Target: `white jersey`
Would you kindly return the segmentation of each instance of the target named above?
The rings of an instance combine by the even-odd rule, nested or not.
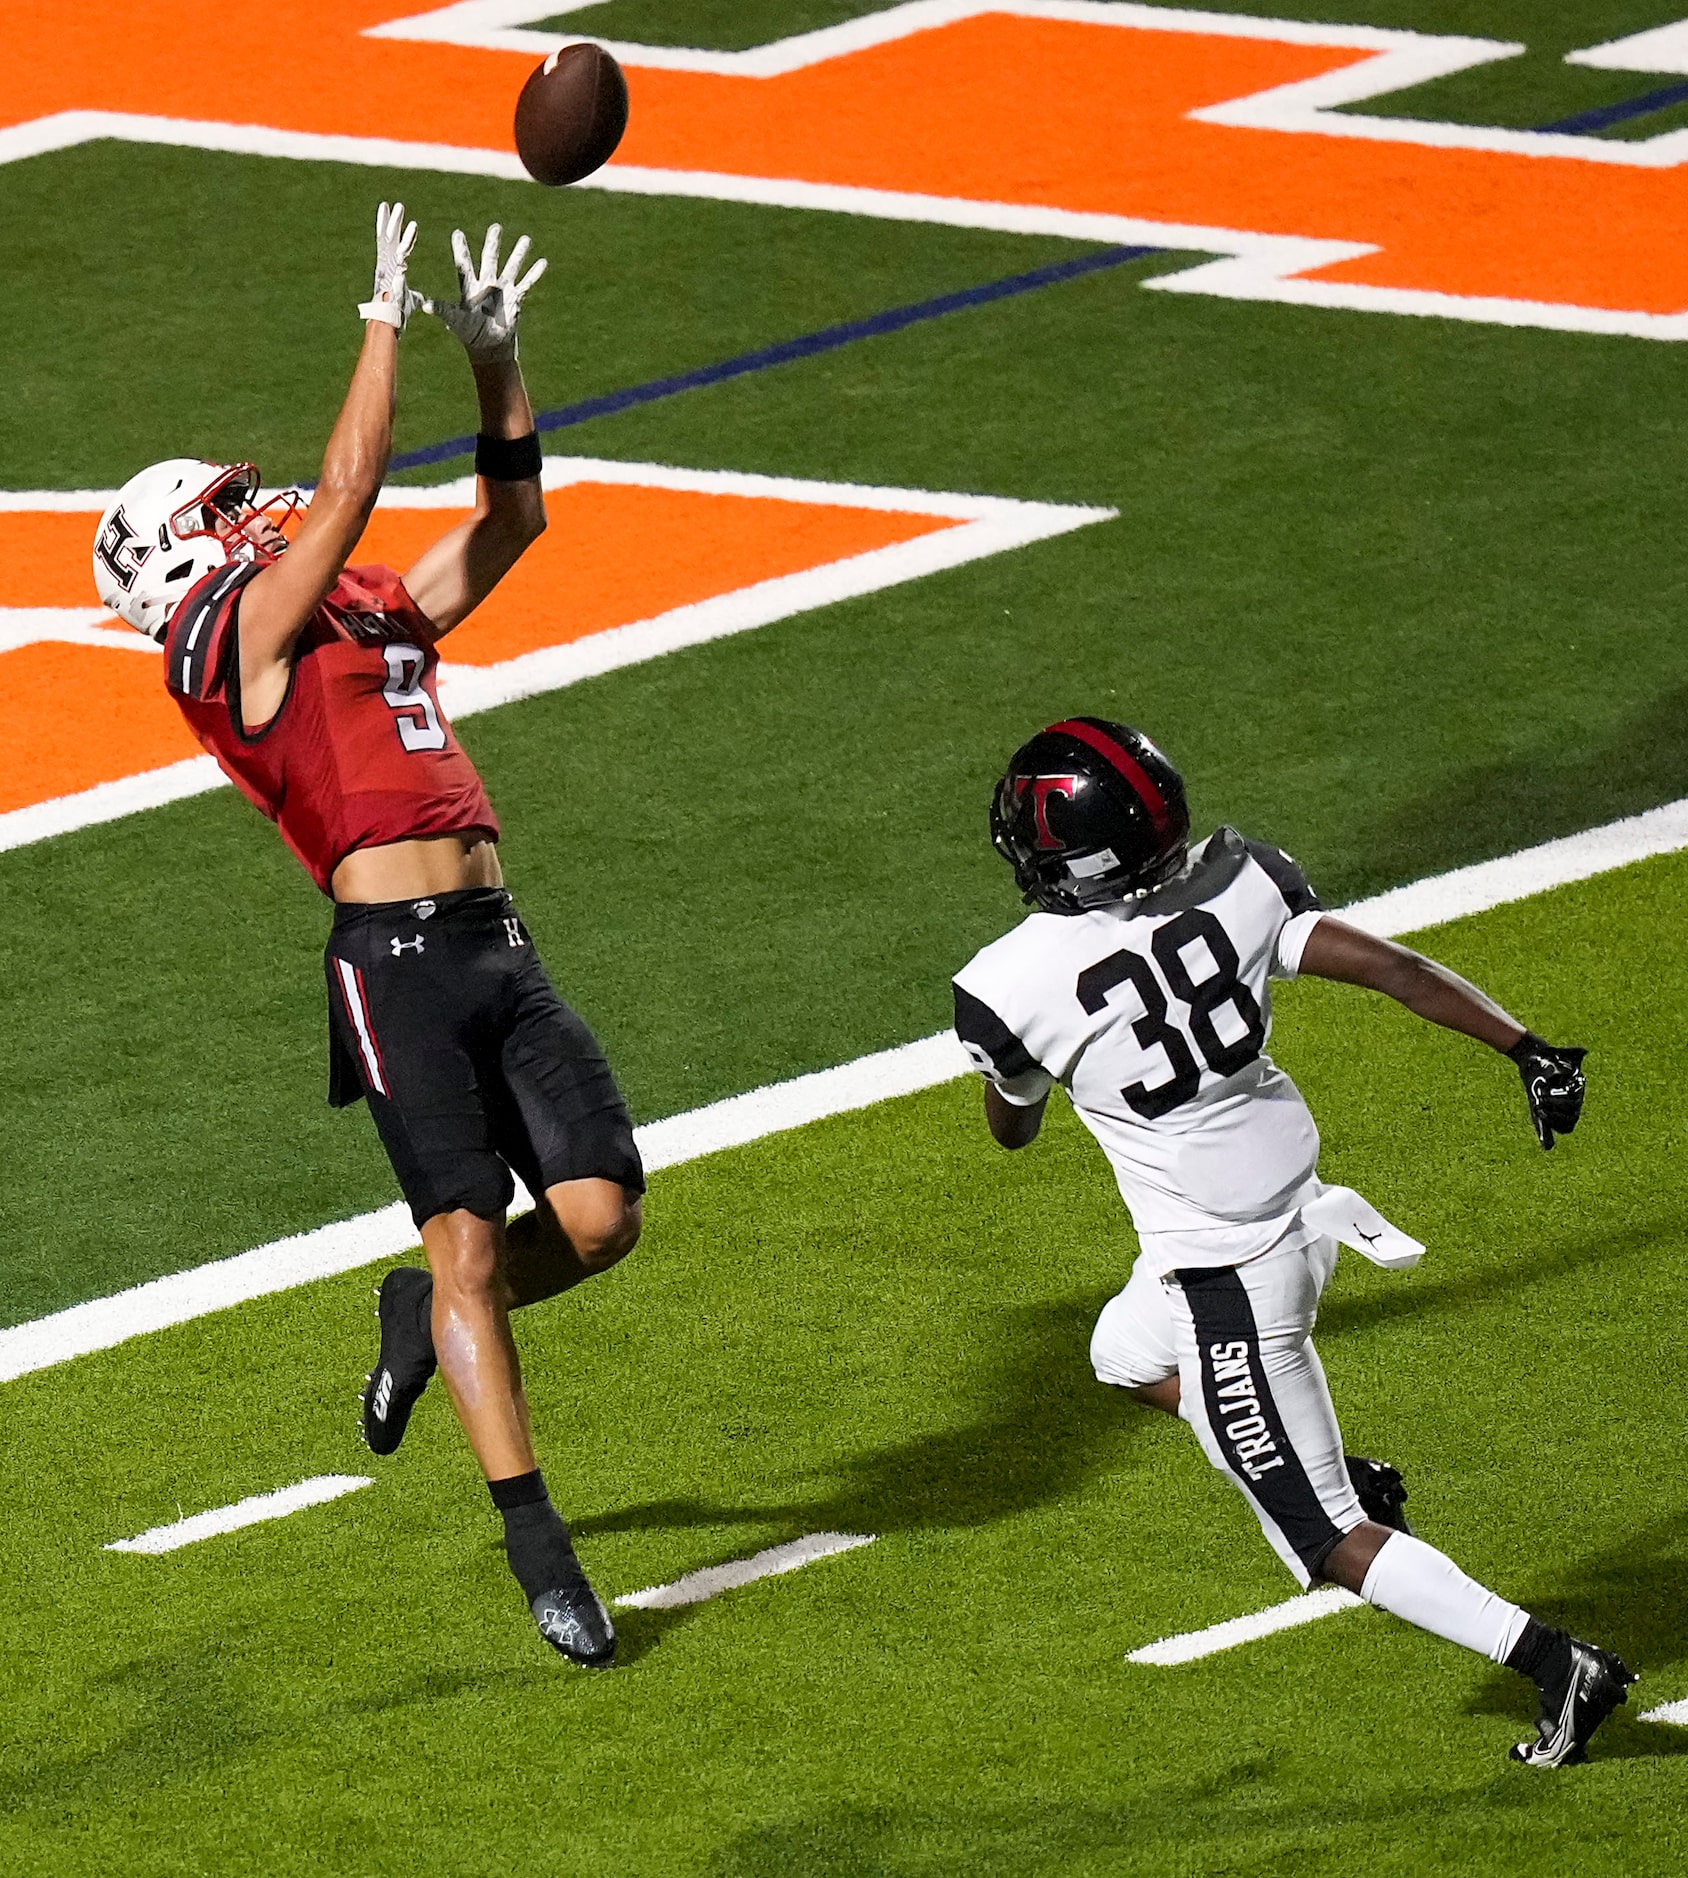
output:
[[[1159,1269],[1236,1264],[1278,1244],[1310,1242],[1318,1230],[1300,1221],[1300,1206],[1319,1197],[1317,1128],[1295,1084],[1264,1053],[1271,1026],[1270,979],[1294,977],[1320,905],[1299,867],[1280,851],[1222,827],[1193,851],[1187,872],[1158,891],[1077,915],[1037,912],[978,954],[955,978],[956,1032],[975,1063],[1011,1103],[1030,1106],[1059,1081],[1108,1157],[1149,1259]]]

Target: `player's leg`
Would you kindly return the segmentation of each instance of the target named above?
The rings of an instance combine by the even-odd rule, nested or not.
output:
[[[552,1503],[534,1452],[519,1358],[508,1317],[518,1300],[508,1272],[503,1222],[464,1208],[433,1214],[420,1229],[430,1268],[428,1358],[437,1361],[458,1417],[488,1483],[489,1494],[502,1519],[507,1558],[543,1637],[570,1660],[596,1668],[614,1661],[614,1628],[579,1566],[566,1525]],[[388,1355],[387,1321],[384,1314],[383,1376]]]
[[[432,1271],[390,1273],[381,1293],[382,1354],[365,1395],[365,1435],[379,1452],[392,1452],[438,1355],[455,1406],[503,1518],[510,1562],[546,1639],[574,1661],[598,1664],[612,1659],[613,1629],[583,1575],[535,1464],[520,1368],[507,1317],[517,1298],[509,1276],[503,1219],[514,1188],[508,1164],[496,1145],[493,1107],[501,1098],[496,1047],[490,1063],[485,1039],[498,1036],[508,1013],[512,950],[505,895],[489,889],[436,896],[425,919],[411,904],[338,909],[328,969],[340,1042],[355,1058],[371,1112],[419,1228]],[[594,1258],[625,1239],[626,1227],[587,1244]]]
[[[508,1321],[513,1299],[503,1267],[503,1224],[464,1209],[437,1214],[423,1224],[421,1235],[432,1278],[430,1330],[433,1350],[460,1423],[488,1480],[530,1472],[535,1465],[519,1359]]]
[[[533,1210],[511,1221],[506,1232],[506,1269],[514,1309],[553,1297],[610,1268],[633,1250],[642,1231],[643,1195],[599,1176],[551,1184]]]
[[[558,1295],[618,1262],[636,1245],[642,1222],[642,1197],[610,1181],[590,1180],[554,1185],[535,1209],[510,1222],[503,1232],[499,1258],[506,1312]],[[387,1274],[377,1292],[381,1342],[374,1369],[366,1377],[362,1401],[364,1438],[374,1453],[394,1453],[402,1440],[411,1411],[436,1369],[434,1322],[435,1281],[431,1271],[399,1266]],[[458,1214],[437,1216],[442,1220],[457,1220]]]
[[[409,903],[339,908],[328,954],[335,1102],[364,1095],[418,1223],[463,1209],[483,1219],[501,1218],[512,1192],[510,1165],[541,1198],[534,1211],[513,1222],[499,1252],[511,1309],[553,1296],[620,1261],[636,1244],[642,1223],[642,1174],[629,1118],[602,1053],[584,1022],[557,996],[501,889],[437,896],[425,921]],[[364,1386],[364,1438],[378,1455],[395,1451],[435,1365],[431,1334],[433,1280],[428,1272],[404,1266],[388,1274],[379,1290],[380,1352]]]
[[[514,1186],[493,1150],[467,1038],[476,1025],[472,941],[454,917],[458,894],[433,900],[425,920],[411,903],[339,905],[325,956],[329,990],[332,1104],[341,1107],[363,1097],[420,1233],[431,1220],[461,1211],[501,1221]],[[389,1456],[401,1444],[412,1410],[436,1368],[432,1334],[433,1280],[428,1270],[403,1265],[387,1274],[378,1290],[379,1352],[362,1393],[361,1432],[373,1453]]]
[[[1167,1281],[1152,1276],[1146,1263],[1139,1261],[1126,1288],[1105,1306],[1092,1337],[1091,1358],[1098,1379],[1131,1395],[1141,1405],[1179,1418],[1183,1414],[1177,1339],[1167,1298]],[[1409,1530],[1402,1508],[1407,1494],[1398,1472],[1387,1464],[1360,1457],[1345,1457],[1345,1466],[1365,1515],[1395,1530]]]
[[[516,1305],[527,1305],[559,1294],[615,1265],[635,1248],[642,1229],[644,1178],[630,1118],[608,1062],[586,1022],[558,995],[518,920],[519,947],[508,948],[509,1006],[503,1026],[498,1062],[487,1080],[497,1086],[489,1107],[497,1148],[539,1200],[532,1212],[510,1223],[507,1268]]]
[[[1541,1622],[1469,1577],[1452,1560],[1417,1537],[1368,1523],[1345,1536],[1325,1564],[1324,1577],[1362,1596],[1368,1603],[1519,1672],[1536,1682],[1539,1695],[1537,1739],[1512,1748],[1514,1759],[1540,1768],[1586,1761],[1588,1740],[1610,1711],[1627,1700],[1627,1688],[1637,1679],[1619,1657]]]
[[[420,1229],[431,1272],[431,1344],[461,1422],[488,1480],[531,1471],[534,1460],[519,1358],[509,1324],[510,1311],[570,1287],[623,1258],[637,1239],[640,1199],[610,1182],[593,1180],[552,1187],[540,1208],[507,1226],[463,1209],[435,1215]]]
[[[1094,1327],[1089,1352],[1094,1372],[1100,1382],[1127,1392],[1146,1405],[1178,1414],[1179,1350],[1164,1282],[1150,1272],[1147,1262],[1140,1258],[1134,1265],[1125,1287],[1105,1304]]]
[[[423,1224],[422,1235],[433,1277],[432,1338],[441,1374],[504,1524],[506,1555],[543,1636],[568,1659],[597,1668],[613,1661],[615,1638],[606,1610],[593,1593],[575,1556],[567,1527],[552,1504],[534,1453],[521,1368],[508,1317],[516,1299],[507,1271],[504,1223],[461,1209],[435,1216]]]
[[[1463,1573],[1451,1560],[1416,1536],[1365,1519],[1349,1475],[1323,1369],[1309,1337],[1319,1294],[1335,1260],[1329,1242],[1292,1253],[1273,1253],[1237,1268],[1181,1273],[1171,1312],[1179,1336],[1183,1393],[1189,1419],[1210,1458],[1248,1498],[1275,1549],[1304,1586],[1323,1580],[1341,1585],[1396,1616],[1532,1677],[1542,1694],[1540,1739],[1514,1754],[1540,1766],[1582,1758],[1589,1734],[1623,1697],[1631,1675],[1618,1659],[1545,1626]]]
[[[1104,1305],[1093,1330],[1089,1355],[1097,1380],[1128,1393],[1143,1404],[1177,1414],[1179,1351],[1164,1284],[1150,1272],[1146,1261],[1139,1259],[1134,1265],[1125,1287]]]
[[[477,1057],[479,1087],[493,1146],[537,1198],[535,1209],[499,1235],[493,1299],[509,1354],[511,1399],[520,1404],[522,1443],[507,1442],[493,1426],[487,1432],[499,1444],[482,1456],[492,1496],[504,1519],[506,1551],[543,1636],[567,1658],[598,1667],[613,1660],[615,1637],[607,1612],[589,1587],[533,1456],[508,1320],[509,1310],[557,1295],[617,1263],[635,1247],[642,1224],[643,1172],[625,1105],[602,1053],[585,1022],[557,995],[506,895],[495,913],[496,940],[486,964],[499,980],[496,1021],[485,1030]]]

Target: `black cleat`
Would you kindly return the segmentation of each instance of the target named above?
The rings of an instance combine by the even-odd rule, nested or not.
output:
[[[616,1643],[615,1632],[607,1610],[586,1579],[570,1549],[557,1586],[534,1597],[529,1605],[542,1637],[569,1661],[585,1667],[602,1668],[613,1666]]]
[[[1345,1463],[1352,1484],[1368,1521],[1411,1535],[1413,1530],[1403,1510],[1409,1494],[1399,1471],[1387,1463],[1361,1457],[1345,1456]]]
[[[1538,1680],[1541,1693],[1537,1740],[1513,1746],[1509,1758],[1530,1766],[1547,1768],[1586,1763],[1588,1740],[1613,1709],[1627,1701],[1627,1689],[1639,1679],[1616,1654],[1569,1637],[1569,1666],[1561,1660]]]
[[[433,1278],[425,1271],[402,1266],[388,1273],[379,1287],[377,1313],[382,1331],[377,1366],[367,1379],[362,1398],[361,1424],[364,1441],[375,1454],[385,1456],[398,1450],[415,1404],[437,1366],[426,1317],[431,1299]]]

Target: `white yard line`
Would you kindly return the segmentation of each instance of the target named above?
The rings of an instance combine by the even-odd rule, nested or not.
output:
[[[1136,1665],[1173,1666],[1195,1661],[1286,1629],[1294,1628],[1360,1605],[1362,1600],[1344,1588],[1327,1586],[1256,1612],[1193,1632],[1165,1638],[1128,1653],[1126,1660]]]
[[[397,1202],[373,1212],[333,1223],[0,1331],[0,1383],[261,1297],[402,1254],[418,1243],[406,1206]],[[645,1125],[635,1132],[648,1170],[653,1172],[965,1076],[972,1067],[948,1031]],[[1413,932],[1510,903],[1657,855],[1688,849],[1687,799],[1592,830],[1422,881],[1338,910],[1345,919],[1383,936]]]
[[[106,1550],[157,1555],[255,1524],[280,1519],[311,1506],[319,1505],[373,1484],[372,1478],[338,1475],[325,1475],[150,1529],[134,1537],[108,1543]]]
[[[400,1203],[301,1233],[0,1331],[0,1383],[261,1297],[404,1254],[418,1244],[407,1204]],[[819,1072],[762,1088],[642,1127],[635,1132],[648,1173],[969,1074],[971,1066],[950,1032]]]
[[[115,623],[113,615],[103,607],[0,607],[0,653],[43,642],[79,644],[159,656],[162,647],[128,626]]]
[[[1638,1720],[1688,1726],[1688,1698],[1662,1705],[1641,1713]]]
[[[669,1609],[701,1603],[726,1591],[775,1575],[794,1571],[812,1562],[873,1543],[877,1535],[821,1532],[768,1548],[749,1557],[694,1571],[671,1583],[623,1595],[612,1600],[618,1606],[645,1609]]]
[[[1688,849],[1688,802],[1687,798],[1599,827],[1386,892],[1343,911],[1342,917],[1380,936],[1392,936],[1447,922],[1593,877],[1650,857]]]

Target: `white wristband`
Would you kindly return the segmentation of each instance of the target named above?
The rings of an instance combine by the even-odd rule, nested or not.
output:
[[[389,300],[371,300],[358,306],[358,314],[365,321],[377,320],[388,324],[402,332],[404,322],[403,303]]]

